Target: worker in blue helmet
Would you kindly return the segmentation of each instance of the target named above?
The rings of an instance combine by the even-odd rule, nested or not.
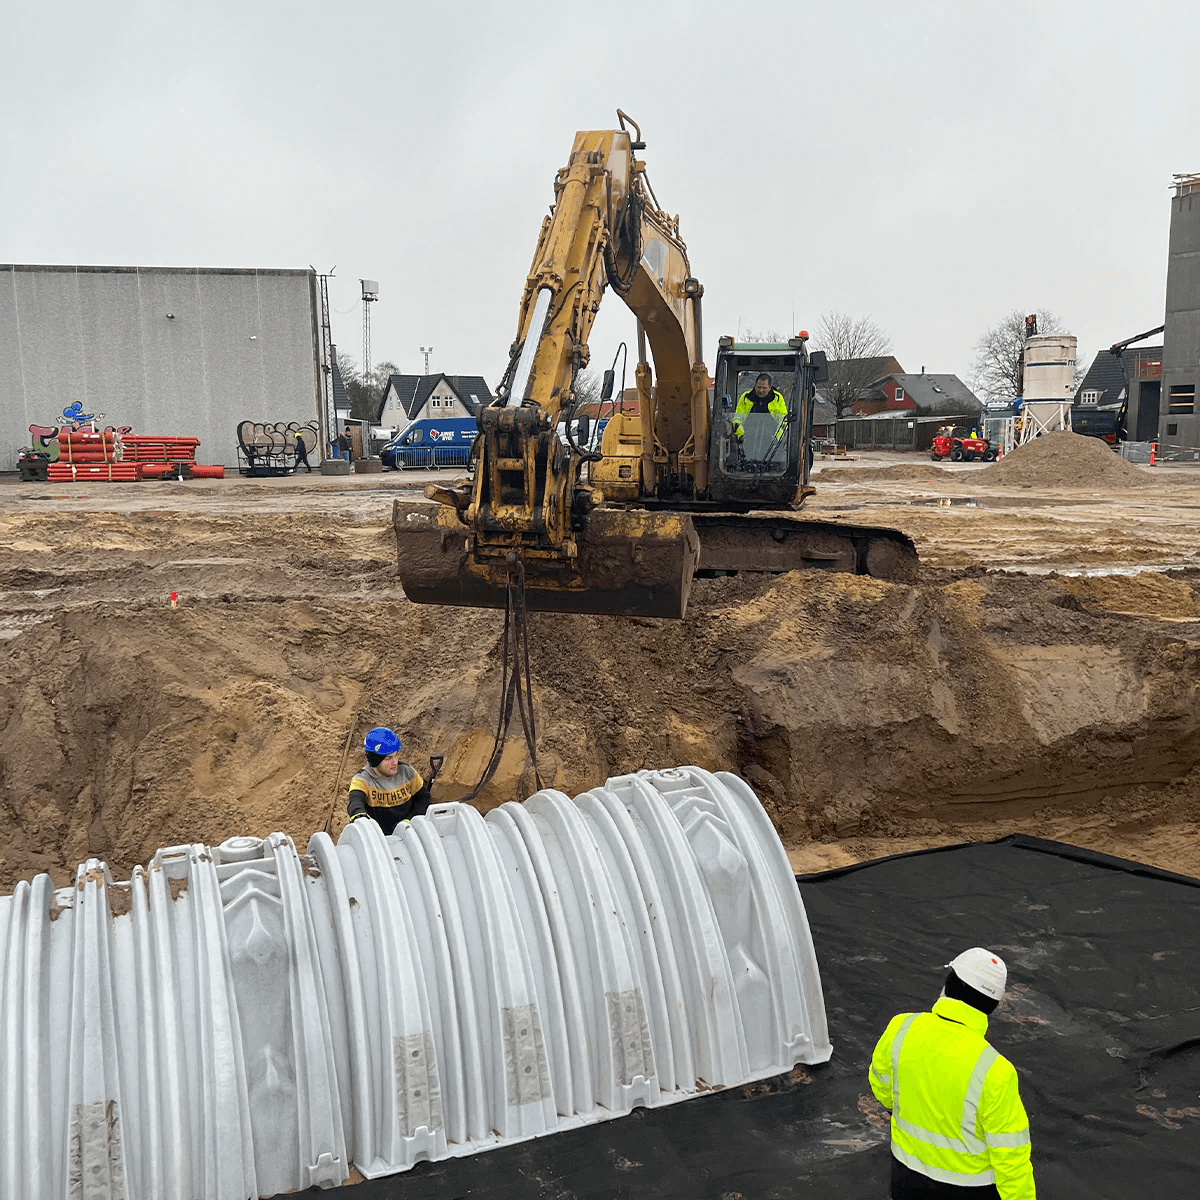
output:
[[[431,802],[430,788],[441,759],[431,759],[431,778],[427,783],[413,766],[400,760],[401,741],[392,729],[377,726],[367,733],[364,744],[366,764],[353,778],[349,790],[348,812],[352,821],[362,818],[370,818],[377,822],[385,835],[390,835],[401,822],[425,813]]]

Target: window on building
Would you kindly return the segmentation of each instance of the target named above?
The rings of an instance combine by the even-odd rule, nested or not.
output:
[[[904,401],[904,389],[901,387],[897,387],[895,393],[895,402],[898,404]]]
[[[1178,427],[1177,423],[1168,423],[1167,428],[1167,436],[1177,436],[1178,432]]]
[[[1086,405],[1093,405],[1098,404],[1100,396],[1099,390],[1093,389],[1081,391],[1080,399],[1080,403]]]
[[[1180,385],[1171,385],[1169,397],[1169,412],[1173,414],[1193,414],[1195,403],[1195,384],[1182,384]]]

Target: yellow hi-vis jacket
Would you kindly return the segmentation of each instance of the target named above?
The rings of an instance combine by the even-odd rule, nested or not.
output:
[[[892,1154],[907,1167],[934,1180],[959,1186],[976,1187],[994,1183],[1003,1200],[1035,1200],[1028,1119],[1019,1096],[1016,1071],[1011,1063],[986,1043],[987,1016],[966,1003],[942,996],[929,1012],[899,1014],[891,1020],[875,1048],[869,1074],[870,1087],[881,1104],[892,1111],[891,1134]]]
[[[762,402],[752,390],[748,390],[739,397],[732,420],[735,437],[739,438],[743,437],[743,428],[744,416],[754,411],[755,401]],[[776,440],[781,440],[784,430],[784,421],[787,415],[787,404],[782,394],[773,388],[767,403],[767,411],[776,418],[777,423]]]

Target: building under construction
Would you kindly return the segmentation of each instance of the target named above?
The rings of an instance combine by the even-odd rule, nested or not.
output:
[[[1171,211],[1162,368],[1161,401],[1159,420],[1159,443],[1165,453],[1200,447],[1200,420],[1196,406],[1197,385],[1200,381],[1200,173],[1175,175]]]

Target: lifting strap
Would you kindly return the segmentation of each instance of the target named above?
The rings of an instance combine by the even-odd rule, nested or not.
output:
[[[492,778],[499,765],[507,738],[515,701],[518,709],[537,789],[541,790],[544,786],[538,766],[536,725],[529,665],[528,628],[525,600],[525,573],[523,561],[517,556],[514,564],[510,565],[507,576],[505,621],[502,638],[503,674],[497,728],[492,752],[482,776],[472,791],[462,799],[464,803],[473,800]]]

